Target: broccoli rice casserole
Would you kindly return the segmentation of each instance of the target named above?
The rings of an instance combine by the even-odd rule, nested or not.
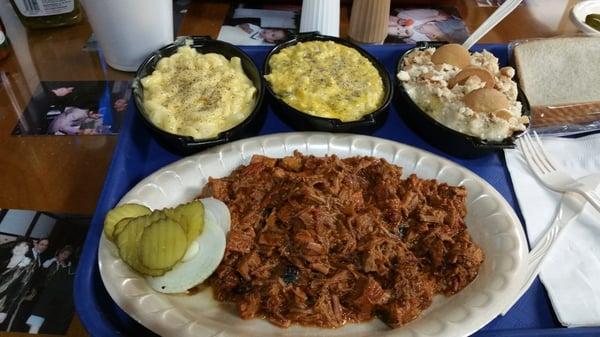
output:
[[[407,93],[420,108],[440,123],[459,132],[480,138],[484,140],[499,141],[511,136],[513,132],[525,130],[529,120],[527,116],[522,116],[522,104],[517,99],[517,84],[512,79],[516,71],[511,67],[499,68],[498,59],[488,51],[470,53],[460,45],[445,45],[437,49],[433,48],[413,51],[404,58],[402,69],[396,76],[402,82]]]

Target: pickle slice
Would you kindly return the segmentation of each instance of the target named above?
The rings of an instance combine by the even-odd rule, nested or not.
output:
[[[177,212],[175,212],[175,208],[165,208],[161,210],[161,211],[165,214],[166,218],[170,219],[178,223],[183,227],[184,231],[186,230],[186,229],[183,224],[181,224],[180,214]]]
[[[171,269],[184,255],[188,246],[185,230],[178,223],[170,219],[161,219],[150,224],[143,232],[137,248],[138,258],[143,266],[152,269]]]
[[[166,211],[167,216],[180,224],[186,233],[187,241],[188,245],[198,237],[202,231],[204,224],[204,206],[200,200],[193,200],[195,201],[180,205],[173,209]]]
[[[600,31],[600,14],[590,14],[586,16],[585,21],[586,24],[599,31]]]
[[[202,235],[197,238],[194,244],[198,246],[198,251],[187,260],[183,260],[178,263],[170,270],[162,276],[145,278],[149,285],[158,292],[167,293],[179,293],[184,292],[206,280],[216,269],[220,264],[225,252],[226,242],[226,236],[220,225],[208,218],[204,225]],[[206,206],[207,214],[211,206]]]
[[[162,219],[166,219],[167,217],[165,213],[161,210],[156,210],[149,213],[151,214],[144,215],[141,217],[147,217],[148,219],[146,223],[146,226],[151,225],[149,224],[153,222]],[[126,226],[128,222],[134,219],[139,218],[137,217],[135,218],[125,218],[118,222],[116,225],[112,235],[114,239],[115,238],[121,233]]]
[[[167,271],[164,269],[159,269],[147,268],[140,263],[138,259],[137,249],[142,235],[146,226],[150,224],[151,215],[134,218],[126,222],[125,223],[121,231],[115,238],[115,243],[118,248],[120,258],[134,270],[140,273],[151,276],[158,276],[162,275]]]
[[[114,231],[117,224],[122,220],[126,218],[133,218],[144,215],[150,214],[152,211],[148,208],[142,205],[136,204],[123,204],[114,208],[108,212],[105,218],[104,225],[104,232],[109,240],[114,240]]]
[[[116,240],[116,238],[126,227],[131,220],[135,219],[136,218],[125,218],[121,220],[116,224],[112,233],[112,236],[113,240]]]

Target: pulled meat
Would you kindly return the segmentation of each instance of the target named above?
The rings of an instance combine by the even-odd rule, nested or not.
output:
[[[243,319],[264,318],[281,327],[297,324],[333,328],[352,322],[367,321],[377,316],[393,328],[417,318],[431,303],[435,294],[452,295],[464,288],[476,277],[484,257],[482,251],[471,239],[464,222],[466,193],[464,188],[422,179],[412,175],[402,180],[402,169],[383,160],[371,157],[357,157],[349,158],[304,156],[297,152],[292,156],[280,159],[254,155],[249,165],[240,167],[227,177],[209,180],[202,193],[203,197],[215,197],[226,203],[230,209],[232,222],[224,258],[210,280],[217,300],[234,302]]]

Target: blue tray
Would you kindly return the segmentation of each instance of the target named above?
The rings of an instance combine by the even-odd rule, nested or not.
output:
[[[131,102],[104,186],[86,239],[75,282],[75,303],[80,319],[87,330],[92,336],[156,336],[132,319],[113,302],[106,291],[100,277],[97,262],[97,252],[105,214],[129,190],[140,180],[163,166],[181,158],[170,152],[157,143],[137,115],[133,102]],[[540,281],[536,280],[531,287],[513,308],[504,317],[497,317],[473,336],[600,336],[600,328],[565,328],[561,327],[554,314],[546,292]],[[387,121],[374,135],[415,146],[448,158],[472,170],[493,185],[509,202],[521,217],[503,155],[499,153],[472,160],[463,160],[448,156],[425,142],[406,126],[397,114],[396,106],[392,105]],[[364,47],[382,62],[390,73],[394,75],[396,63],[401,53],[412,47],[408,45],[385,45]],[[294,131],[277,117],[269,107],[267,118],[261,130],[261,134]],[[480,45],[473,49],[487,49],[499,57],[501,65],[506,64],[508,57],[507,45]],[[245,47],[244,49],[255,61],[257,65],[262,66],[269,47]]]

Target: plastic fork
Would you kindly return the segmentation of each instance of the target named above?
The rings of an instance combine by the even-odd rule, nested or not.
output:
[[[505,315],[509,310],[521,297],[529,288],[537,276],[548,253],[555,243],[565,227],[581,213],[587,203],[585,199],[578,194],[567,192],[562,197],[559,208],[553,222],[543,235],[538,240],[534,247],[530,251],[527,258],[527,266],[525,278],[518,294],[513,301],[500,315]],[[583,183],[590,186],[595,189],[600,185],[600,174],[594,174],[578,179]]]
[[[469,37],[462,45],[467,49],[469,49],[486,34],[500,22],[518,6],[523,0],[509,0],[497,8],[495,12],[478,27]]]
[[[594,208],[600,212],[600,196],[594,191],[594,187],[581,183],[559,169],[559,168],[548,155],[544,149],[538,135],[534,131],[535,140],[526,132],[517,142],[518,147],[523,154],[530,167],[540,182],[548,188],[561,193],[568,192],[572,192],[577,193],[584,197]]]

